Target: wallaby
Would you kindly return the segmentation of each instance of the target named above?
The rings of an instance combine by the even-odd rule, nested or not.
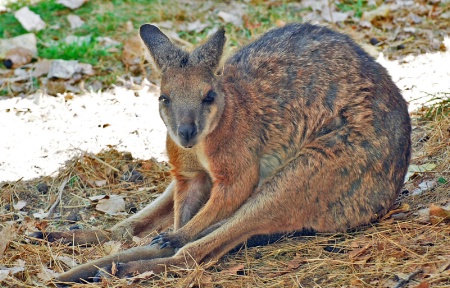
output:
[[[140,212],[113,227],[110,232],[88,231],[49,233],[49,239],[77,243],[93,242],[110,237],[120,240],[131,235],[144,235],[155,230],[160,232],[173,225],[173,231],[159,234],[149,246],[136,248],[82,265],[60,275],[58,281],[76,281],[94,276],[99,267],[108,267],[112,261],[120,262],[116,276],[123,277],[146,271],[162,272],[171,265],[185,265],[217,259],[239,244],[255,236],[306,230],[321,232],[339,232],[375,221],[390,209],[401,189],[410,159],[411,142],[410,138],[411,128],[406,102],[386,71],[347,36],[324,27],[307,24],[291,24],[272,30],[238,51],[226,61],[223,67],[218,67],[226,40],[223,29],[219,29],[208,41],[189,53],[177,47],[156,26],[145,24],[140,29],[140,36],[148,48],[161,75],[160,114],[167,127],[167,148],[173,180],[162,195]]]

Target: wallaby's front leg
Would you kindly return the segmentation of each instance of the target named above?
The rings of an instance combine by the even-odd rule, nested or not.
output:
[[[147,206],[136,214],[113,226],[110,230],[114,239],[120,240],[124,238],[129,239],[133,236],[138,236],[142,237],[153,231],[161,232],[162,231],[173,225],[174,209],[173,211],[174,203],[173,199],[176,187],[176,180],[173,180],[163,193],[160,196]]]
[[[290,231],[303,228],[306,221],[302,221],[297,218],[292,220],[293,211],[301,200],[295,199],[297,193],[304,194],[305,190],[298,189],[288,186],[287,177],[293,177],[290,175],[285,176],[283,175],[274,181],[263,184],[263,187],[258,188],[230,217],[217,223],[222,224],[208,226],[216,228],[203,237],[184,246],[172,257],[163,258],[140,261],[134,261],[123,264],[118,267],[117,277],[121,278],[130,276],[134,273],[142,273],[146,271],[153,271],[155,274],[163,272],[172,265],[176,266],[185,265],[191,266],[201,262],[205,262],[212,259],[217,259],[233,248],[242,243],[252,236],[263,234],[271,234]],[[206,209],[202,209],[199,213],[206,212]],[[185,226],[178,231],[183,229],[189,225],[192,221]],[[217,211],[220,211],[221,207]]]
[[[228,175],[233,180],[227,179],[216,179],[213,185],[210,198],[195,216],[183,226],[172,233],[165,233],[155,237],[152,243],[160,243],[162,247],[169,247],[179,248],[183,246],[187,243],[197,238],[200,233],[214,224],[232,215],[237,209],[243,205],[254,191],[258,182],[258,166],[254,165],[245,169],[237,169]]]
[[[174,198],[174,229],[175,231],[182,227],[193,218],[193,217],[209,199],[211,191],[211,181],[206,172],[202,171],[196,171],[198,172],[182,173],[185,175],[177,175],[177,186]]]

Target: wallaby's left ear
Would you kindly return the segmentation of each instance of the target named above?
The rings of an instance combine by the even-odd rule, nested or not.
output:
[[[205,66],[209,68],[213,71],[216,70],[222,56],[224,45],[226,41],[225,32],[224,28],[222,27],[209,38],[207,42],[198,47],[190,54],[189,59],[189,64],[193,66]]]

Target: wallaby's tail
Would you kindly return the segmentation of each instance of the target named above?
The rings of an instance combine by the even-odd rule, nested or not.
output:
[[[59,241],[65,244],[77,245],[100,244],[111,240],[111,233],[107,231],[101,230],[72,230],[74,231],[62,232],[35,232],[27,236],[31,238],[43,239],[52,242]]]

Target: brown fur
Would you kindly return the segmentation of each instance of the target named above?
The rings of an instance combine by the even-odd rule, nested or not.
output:
[[[176,47],[155,26],[145,25],[141,27],[141,35],[162,74],[160,113],[168,129],[167,148],[173,175],[173,182],[160,198],[136,215],[112,228],[112,236],[118,240],[125,234],[140,235],[153,230],[161,231],[174,223],[174,231],[159,235],[148,249],[153,250],[165,247],[172,249],[173,256],[148,257],[145,261],[132,261],[119,265],[118,277],[123,277],[135,272],[153,271],[160,272],[168,265],[190,264],[219,258],[237,245],[256,235],[266,235],[308,229],[323,232],[343,231],[374,221],[389,210],[402,186],[410,156],[410,121],[405,101],[386,71],[348,37],[328,29],[308,24],[292,24],[272,30],[253,43],[243,48],[225,62],[222,76],[215,74],[225,41],[224,31],[220,30],[205,43],[190,54]],[[77,281],[81,274],[69,271],[58,278],[63,281]]]

